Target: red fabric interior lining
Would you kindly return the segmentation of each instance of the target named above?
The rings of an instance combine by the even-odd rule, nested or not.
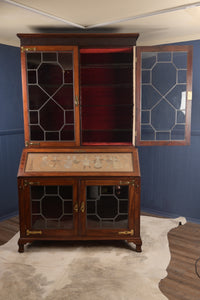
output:
[[[104,67],[106,68],[90,68],[86,69],[86,68],[81,70],[81,84],[84,85],[91,84],[95,85],[106,84],[126,84],[131,82],[132,78],[132,71],[131,67],[127,68],[108,68]]]
[[[132,51],[132,47],[127,47],[125,48],[101,48],[103,49],[99,48],[95,48],[91,49],[93,48],[87,49],[80,49],[80,53],[82,54],[87,53],[116,53],[127,52],[131,53]]]
[[[132,74],[132,64],[133,58],[132,51],[132,47],[127,48],[97,49],[80,49],[81,71],[81,79],[82,131],[82,144],[110,144],[123,145],[132,143],[132,129],[133,105],[132,101],[133,97],[132,83],[133,79]]]

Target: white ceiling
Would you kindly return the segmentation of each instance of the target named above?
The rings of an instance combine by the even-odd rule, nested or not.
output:
[[[54,1],[46,0],[0,0],[0,43],[15,46],[19,46],[19,41],[15,34],[20,33],[64,32],[115,32],[140,33],[137,45],[153,45],[200,39],[200,1],[178,0],[117,0],[58,0]]]

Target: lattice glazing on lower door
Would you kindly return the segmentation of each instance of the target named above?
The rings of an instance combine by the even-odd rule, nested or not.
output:
[[[128,220],[129,186],[121,186],[87,186],[86,194],[87,216],[87,228],[91,229],[106,228],[128,228]]]
[[[73,229],[73,187],[69,185],[64,186],[32,186],[30,192],[31,203],[32,215],[31,213],[32,219],[32,228],[35,229],[48,229],[46,228],[56,229],[60,228],[65,229]]]

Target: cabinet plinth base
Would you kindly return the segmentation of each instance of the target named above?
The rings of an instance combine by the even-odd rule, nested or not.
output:
[[[37,241],[80,241],[78,242],[85,241],[106,241],[106,240],[119,241],[119,240],[128,242],[129,243],[134,243],[136,247],[135,250],[137,252],[142,252],[141,245],[142,245],[142,241],[140,237],[134,238],[136,239],[132,238],[131,240],[120,239],[101,237],[100,239],[96,239],[92,238],[93,239],[85,238],[71,238],[67,239],[63,237],[64,238],[52,238],[48,237],[50,238],[19,238],[18,243],[18,247],[19,245],[18,251],[19,253],[23,253],[24,251],[24,245],[28,243],[31,243]]]

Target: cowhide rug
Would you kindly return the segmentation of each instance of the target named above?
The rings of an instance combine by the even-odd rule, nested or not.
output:
[[[25,247],[25,252],[21,254],[17,253],[18,248],[17,246],[18,234],[13,237],[8,243],[0,247],[0,300],[6,300],[89,300],[158,300],[167,299],[161,292],[158,287],[159,281],[167,275],[166,269],[170,260],[170,254],[168,244],[167,234],[170,229],[177,227],[180,221],[184,224],[185,218],[171,219],[167,219],[142,216],[141,221],[141,234],[143,242],[143,253],[137,253],[130,248],[134,246],[131,246],[122,241],[102,242],[60,242],[34,243]]]

